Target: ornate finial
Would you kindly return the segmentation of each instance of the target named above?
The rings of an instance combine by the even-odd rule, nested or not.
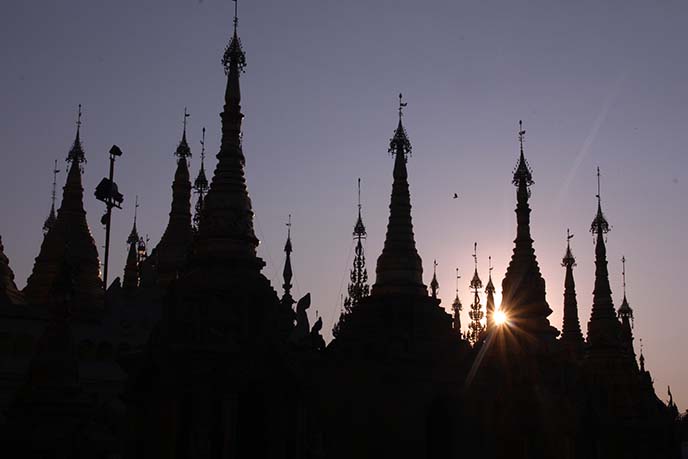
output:
[[[625,256],[622,256],[622,268],[623,290],[623,299],[621,304],[618,310],[618,315],[621,319],[623,323],[627,325],[629,320],[631,329],[634,327],[634,317],[633,310],[630,306],[627,299],[626,294],[626,284],[625,261]]]
[[[483,287],[482,282],[480,278],[479,277],[477,269],[477,242],[475,242],[474,245],[474,251],[473,255],[474,261],[474,275],[470,283],[470,288],[475,290],[477,293],[477,289],[479,289]]]
[[[526,131],[523,129],[522,120],[519,120],[519,125],[518,138],[520,146],[520,154],[518,162],[514,170],[512,183],[518,187],[522,181],[527,186],[531,186],[534,182],[532,178],[532,171],[524,155],[523,144]]]
[[[56,193],[56,180],[57,174],[61,171],[57,167],[57,159],[54,163],[53,175],[53,179],[51,197],[51,207],[49,215],[45,221],[43,226],[43,230],[44,234],[47,234],[49,230],[53,227],[56,221],[55,209]]]
[[[483,287],[482,282],[478,276],[477,265],[477,241],[474,245],[474,251],[473,255],[475,268],[474,275],[470,283],[470,288],[473,289],[473,294],[474,298],[469,313],[469,317],[471,321],[469,324],[468,339],[471,344],[474,345],[479,341],[485,329],[481,322],[484,316],[480,302],[479,289]]]
[[[494,269],[492,265],[491,264],[491,256],[488,256],[488,282],[485,289],[486,293],[490,294],[494,294],[496,290],[492,281],[491,274],[493,269]]]
[[[186,137],[186,133],[187,119],[190,115],[187,111],[187,107],[184,108],[183,125],[183,133],[182,138],[174,154],[181,159],[185,159],[192,156],[190,148],[188,145]]]
[[[405,160],[407,155],[410,155],[412,148],[404,127],[402,123],[403,110],[408,104],[404,102],[401,92],[399,95],[399,122],[393,137],[390,141],[390,145],[388,152],[394,155],[399,154],[403,155]]]
[[[130,234],[127,240],[127,243],[130,244],[134,243],[135,244],[139,242],[139,236],[137,230],[137,213],[139,206],[138,199],[138,195],[136,195],[135,200],[135,209],[133,222],[133,226]]]
[[[290,239],[290,230],[292,225],[291,220],[291,214],[288,214],[288,221],[285,225],[287,226],[288,230],[288,239]]]
[[[567,234],[566,238],[567,244],[567,248],[564,256],[562,260],[562,267],[571,266],[571,267],[576,266],[575,259],[572,253],[570,246],[570,241],[575,235],[571,234],[569,229],[567,227]]]
[[[361,213],[362,206],[361,203],[361,180],[362,179],[358,178],[358,217],[354,229],[353,235],[355,239],[365,239],[367,234],[366,229],[363,223]]]
[[[455,315],[458,315],[458,311],[462,310],[462,305],[459,298],[459,280],[461,277],[459,274],[459,269],[457,266],[456,271],[456,277],[455,294],[455,298],[452,307],[454,309]]]
[[[599,234],[597,233],[605,234],[610,231],[610,226],[607,221],[602,211],[601,206],[600,179],[600,170],[597,166],[597,194],[598,206],[597,213],[592,223],[590,231],[594,234]]]
[[[291,223],[291,213],[288,217],[288,221],[286,224],[288,231],[287,239],[285,244],[284,251],[286,255],[284,267],[283,272],[283,278],[284,280],[283,287],[284,290],[283,301],[289,303],[290,308],[293,303],[293,300],[290,293],[292,286],[291,282],[293,277],[293,273],[291,263],[290,255],[292,252],[292,246],[290,237]]]
[[[82,119],[82,107],[80,103],[78,106],[78,115],[76,124],[77,128],[76,136],[73,145],[68,154],[66,161],[69,162],[74,162],[81,163],[86,162],[85,155],[80,139],[80,127],[82,124],[81,117]]]
[[[202,129],[202,138],[200,142],[201,146],[202,144],[201,157],[201,166],[202,168],[204,163],[205,147],[205,135],[206,129],[204,126]]]
[[[292,245],[290,237],[291,225],[292,227],[291,218],[291,214],[289,214],[288,217],[288,222],[284,225],[286,226],[288,230],[287,239],[284,250],[287,254],[287,258],[288,257],[292,251]]]
[[[235,4],[235,8],[233,22],[233,35],[223,54],[222,61],[226,74],[229,74],[230,68],[234,65],[236,65],[238,71],[243,71],[246,65],[245,53],[243,52],[241,42],[238,36],[237,30],[238,24],[238,4],[237,0],[233,0]]]
[[[430,286],[431,290],[432,298],[437,298],[437,293],[439,288],[439,284],[436,277],[436,269],[438,265],[437,261],[433,259],[433,277]]]

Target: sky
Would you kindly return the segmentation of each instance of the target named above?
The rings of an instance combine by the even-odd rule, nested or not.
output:
[[[531,222],[536,253],[547,287],[551,323],[561,329],[566,231],[571,228],[580,319],[585,334],[592,304],[594,245],[589,229],[596,210],[596,167],[600,166],[602,206],[613,230],[608,234],[609,273],[616,307],[622,300],[621,256],[626,256],[627,296],[635,315],[635,350],[642,337],[647,368],[652,372],[657,394],[665,401],[669,383],[680,410],[688,409],[688,366],[686,362],[688,308],[683,298],[684,263],[688,258],[686,196],[688,189],[688,62],[686,58],[688,3],[681,0],[514,1],[510,0],[431,1],[389,0],[242,0],[239,5],[239,31],[248,60],[242,80],[246,172],[266,274],[280,294],[287,216],[292,214],[294,297],[312,292],[311,316],[322,315],[327,339],[338,316],[352,261],[357,178],[361,177],[368,271],[373,284],[375,261],[381,252],[387,220],[393,161],[386,151],[396,123],[399,91],[408,103],[403,120],[414,149],[408,163],[416,243],[424,264],[424,281],[429,284],[436,258],[442,303],[449,311],[455,292],[455,268],[460,268],[459,296],[466,307],[469,302],[473,243],[478,242],[478,271],[486,283],[489,255],[498,292],[513,249],[516,190],[510,178],[518,155],[518,119],[524,121],[526,156],[533,170]],[[103,256],[104,230],[99,222],[105,207],[92,196],[96,184],[107,174],[109,146],[117,143],[125,154],[116,162],[115,179],[125,196],[124,208],[113,212],[110,278],[123,272],[135,196],[139,196],[138,228],[155,246],[163,232],[170,208],[175,149],[181,136],[184,107],[188,107],[192,176],[199,170],[201,128],[206,127],[207,171],[215,169],[225,78],[220,60],[231,33],[233,3],[229,0],[119,0],[115,2],[29,0],[3,3],[0,18],[0,139],[0,234],[20,287],[24,286],[42,241],[42,224],[49,211],[53,161],[59,159],[58,200],[65,177],[65,158],[74,138],[77,104],[83,104],[82,138],[87,158],[84,178],[85,202],[90,228]]]

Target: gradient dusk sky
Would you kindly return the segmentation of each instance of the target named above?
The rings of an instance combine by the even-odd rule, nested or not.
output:
[[[647,368],[653,373],[657,394],[665,401],[669,383],[681,411],[688,408],[687,305],[682,296],[688,257],[686,200],[688,171],[688,2],[681,0],[568,1],[244,0],[239,3],[239,29],[248,61],[242,80],[246,169],[267,276],[280,291],[287,216],[292,213],[294,297],[312,292],[311,317],[322,314],[329,339],[348,280],[353,250],[351,235],[356,215],[356,178],[362,178],[363,217],[368,231],[366,250],[371,284],[385,234],[393,163],[386,150],[397,121],[397,95],[401,90],[407,103],[404,120],[414,150],[408,164],[416,239],[428,284],[436,258],[442,303],[448,310],[455,294],[455,266],[460,268],[459,296],[468,306],[473,242],[478,241],[479,274],[487,281],[488,256],[492,256],[494,281],[499,291],[515,237],[515,191],[510,177],[518,156],[517,121],[524,120],[526,156],[533,168],[532,231],[555,327],[561,328],[566,228],[571,228],[580,319],[585,334],[592,304],[594,245],[588,229],[596,211],[596,166],[601,167],[603,208],[613,230],[608,235],[609,270],[616,308],[622,300],[621,256],[627,257],[627,297],[635,313],[635,350],[642,337]],[[116,165],[115,179],[125,196],[125,208],[113,217],[111,279],[122,274],[135,194],[140,196],[138,227],[155,245],[163,232],[170,206],[176,147],[181,135],[184,106],[191,112],[188,128],[193,178],[199,167],[201,127],[207,127],[207,171],[214,170],[225,81],[220,59],[230,35],[233,4],[230,0],[26,0],[3,3],[0,18],[0,136],[3,150],[0,171],[0,234],[20,287],[24,287],[42,239],[42,224],[49,211],[53,161],[59,159],[58,206],[65,177],[65,158],[74,138],[77,104],[83,104],[82,138],[87,157],[84,180],[89,226],[100,248],[105,234],[99,222],[104,206],[93,197],[94,186],[107,174],[108,150],[114,142],[125,152]]]

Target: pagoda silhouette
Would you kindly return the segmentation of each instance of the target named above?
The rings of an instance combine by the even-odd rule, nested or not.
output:
[[[586,337],[581,328],[574,277],[575,260],[568,231],[562,266],[565,270],[562,333],[548,321],[551,313],[531,234],[530,198],[535,179],[524,149],[525,130],[519,121],[517,160],[511,180],[516,189],[516,234],[512,256],[501,284],[502,302],[496,305],[491,256],[482,306],[477,244],[467,325],[462,328],[459,269],[451,316],[441,305],[435,262],[429,291],[423,280],[423,261],[417,249],[413,227],[409,167],[412,145],[403,121],[406,104],[401,94],[388,152],[392,158],[392,185],[384,246],[369,280],[359,179],[358,211],[352,232],[355,246],[348,290],[329,344],[322,338],[323,319],[309,320],[310,294],[293,299],[291,219],[287,225],[282,292],[278,293],[263,273],[266,263],[258,256],[253,211],[245,177],[240,80],[247,62],[239,35],[236,8],[232,34],[221,61],[226,75],[220,147],[212,173],[206,176],[204,128],[200,166],[193,184],[186,110],[182,134],[176,150],[169,221],[156,246],[139,233],[135,209],[122,276],[103,286],[98,252],[85,216],[83,178],[87,155],[81,139],[81,107],[59,208],[55,209],[55,190],[39,252],[25,289],[18,289],[0,239],[0,447],[8,458],[278,458],[282,459],[395,458],[680,458],[681,443],[688,445],[688,416],[681,416],[671,396],[667,404],[657,396],[641,349],[634,349],[633,311],[627,298],[624,261],[624,293],[620,308],[615,309],[610,286],[606,246],[611,228],[602,209],[599,168],[596,212],[590,229],[595,239],[595,284]]]

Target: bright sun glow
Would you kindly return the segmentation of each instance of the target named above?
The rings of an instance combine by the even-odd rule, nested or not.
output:
[[[500,326],[506,323],[507,319],[506,315],[503,311],[499,310],[496,310],[494,314],[494,321],[496,325]]]

